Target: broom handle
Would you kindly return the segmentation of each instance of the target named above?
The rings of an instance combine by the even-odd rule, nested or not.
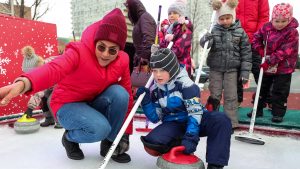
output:
[[[162,5],[159,5],[158,16],[157,22],[156,35],[155,40],[155,44],[158,44],[158,39],[159,31],[160,23],[161,11]]]
[[[99,169],[105,169],[106,166],[116,148],[123,135],[125,132],[125,131],[133,117],[140,104],[143,99],[145,95],[145,92],[139,96],[137,100],[129,114],[120,130],[112,144],[109,150],[104,159],[100,165]],[[145,86],[147,88],[149,88],[154,78],[152,73],[151,75]],[[171,48],[173,44],[173,42],[171,41],[168,46],[167,48]]]
[[[252,134],[254,130],[254,126],[256,117],[257,109],[259,98],[261,86],[263,75],[263,68],[260,68],[259,76],[256,92],[252,114],[250,122],[249,133]],[[261,64],[265,62],[266,53],[267,47],[268,33],[266,39],[265,43],[264,52],[264,57],[262,59]]]
[[[199,82],[202,70],[204,58],[206,54],[208,49],[207,49],[209,41],[208,43],[208,41],[206,42],[205,43],[202,53],[200,57],[200,62],[196,76],[195,83],[198,84],[199,84]],[[209,33],[211,33],[214,23],[215,19],[216,11],[214,10],[211,17],[211,24],[209,29]]]

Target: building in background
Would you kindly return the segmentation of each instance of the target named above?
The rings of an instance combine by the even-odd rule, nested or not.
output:
[[[100,19],[109,11],[117,7],[123,10],[125,9],[125,8],[124,4],[123,6],[124,0],[71,0],[71,15],[73,30],[75,34],[75,36],[79,36],[80,37],[82,32],[87,26]]]
[[[16,5],[14,5],[14,10],[12,11],[11,9],[11,5],[10,5],[6,3],[0,3],[0,14],[11,15],[12,15],[12,12],[15,13],[13,15],[16,17],[20,17],[20,7]],[[31,8],[26,6],[24,8],[24,18],[27,19],[31,20]]]

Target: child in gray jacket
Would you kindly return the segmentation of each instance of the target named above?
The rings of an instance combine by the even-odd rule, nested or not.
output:
[[[229,0],[222,2],[218,0],[214,0],[212,4],[213,7],[216,12],[216,19],[217,23],[212,30],[212,34],[208,33],[203,36],[200,41],[200,45],[203,46],[208,40],[208,47],[211,48],[207,58],[207,64],[210,68],[209,83],[210,96],[208,100],[208,104],[212,104],[213,110],[218,110],[223,91],[224,89],[224,110],[232,122],[232,131],[238,127],[238,116],[237,111],[238,107],[237,100],[237,79],[241,80],[243,84],[247,83],[252,65],[251,50],[247,35],[241,26],[240,21],[236,19],[235,7],[237,6],[237,0]]]

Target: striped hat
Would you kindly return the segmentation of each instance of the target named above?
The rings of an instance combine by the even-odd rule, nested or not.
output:
[[[178,62],[177,58],[173,51],[167,48],[162,48],[152,54],[150,60],[150,67],[151,69],[156,68],[160,68],[168,72],[169,72],[170,77],[169,81],[170,81],[176,77],[179,74],[180,70],[180,66]]]

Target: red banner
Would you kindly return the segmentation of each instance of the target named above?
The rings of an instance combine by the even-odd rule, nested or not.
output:
[[[50,56],[58,55],[57,42],[56,25],[47,23],[30,20],[2,15],[0,15],[0,78],[0,87],[10,84],[22,73],[22,65],[23,57],[21,51],[22,48],[29,45],[33,47],[37,55],[46,58]],[[20,113],[26,110],[29,97],[24,95],[22,95],[13,99],[8,106],[0,107],[0,117]]]

